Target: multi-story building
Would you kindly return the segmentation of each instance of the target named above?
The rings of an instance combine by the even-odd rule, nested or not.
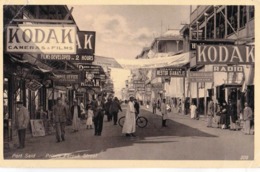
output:
[[[181,30],[185,43],[185,51],[191,51],[193,55],[190,62],[190,71],[210,71],[214,72],[214,82],[204,83],[189,83],[189,96],[195,101],[199,107],[199,111],[201,114],[206,113],[207,98],[211,97],[220,103],[232,99],[232,101],[237,103],[238,110],[240,110],[246,100],[253,109],[254,107],[254,63],[246,64],[236,64],[232,63],[220,64],[213,63],[203,64],[196,64],[196,52],[198,45],[208,45],[217,46],[222,45],[227,47],[230,45],[243,48],[252,47],[251,50],[254,50],[254,39],[255,39],[254,32],[254,6],[214,6],[197,6],[197,8],[190,13],[190,25],[184,26]],[[212,71],[214,66],[214,70],[223,67],[223,71]],[[235,69],[239,67],[240,71],[233,71],[230,69]],[[226,68],[229,67],[230,71],[225,71]],[[242,54],[241,58],[245,58]]]

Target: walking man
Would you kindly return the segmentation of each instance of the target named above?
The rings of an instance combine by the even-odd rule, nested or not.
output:
[[[99,94],[97,100],[93,102],[94,118],[95,135],[96,136],[101,136],[102,131],[103,127],[104,110],[105,109],[104,106],[104,101],[102,100],[102,96],[100,95]]]
[[[126,114],[125,119],[124,125],[122,131],[122,133],[126,135],[126,137],[130,137],[131,136],[135,137],[134,132],[135,134],[136,128],[136,117],[134,105],[134,97],[130,97],[130,101],[128,102]]]
[[[156,110],[157,106],[155,99],[152,105],[153,109],[153,114],[156,114]]]
[[[168,120],[168,115],[166,103],[166,99],[163,99],[161,106],[162,120],[162,127],[167,127],[166,122],[167,118]]]
[[[214,114],[214,104],[212,100],[210,98],[208,105],[208,111],[207,112],[208,116],[207,123],[207,127],[212,127],[212,123]]]
[[[134,99],[134,105],[136,117],[139,115],[140,110],[140,106],[138,101],[136,100],[138,99]]]
[[[22,102],[17,102],[16,118],[15,122],[18,133],[19,141],[19,147],[17,148],[22,149],[25,147],[25,142],[26,130],[28,126],[29,122],[30,119],[28,110],[24,107]]]
[[[114,125],[117,125],[118,115],[119,109],[122,113],[122,111],[119,101],[117,97],[116,96],[111,104],[109,112],[110,111],[111,112],[109,113],[113,115]]]
[[[56,133],[56,141],[57,143],[61,141],[65,141],[65,125],[66,121],[67,113],[66,107],[62,104],[62,102],[61,98],[57,98],[57,103],[53,108],[53,112],[55,125]]]

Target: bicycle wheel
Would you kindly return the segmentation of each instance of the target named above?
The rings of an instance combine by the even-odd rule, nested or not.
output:
[[[120,127],[123,127],[125,120],[125,116],[124,116],[120,118],[119,117],[118,123]]]
[[[148,120],[144,117],[138,117],[136,120],[137,125],[139,128],[143,128],[147,126]]]

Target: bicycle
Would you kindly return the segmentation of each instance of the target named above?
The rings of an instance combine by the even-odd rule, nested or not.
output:
[[[143,128],[147,126],[148,120],[148,119],[142,116],[137,116],[136,120],[136,124],[139,128]],[[120,118],[119,117],[118,123],[120,127],[123,127],[125,120],[125,116],[124,116]]]

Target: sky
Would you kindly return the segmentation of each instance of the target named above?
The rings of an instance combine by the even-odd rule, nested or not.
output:
[[[77,6],[68,6],[69,8],[74,7],[72,14],[80,30],[85,31],[96,31],[96,47],[95,54],[101,56],[117,58],[134,58],[141,53],[142,48],[146,46],[150,46],[154,37],[159,36],[161,32],[165,32],[168,28],[173,29],[179,29],[182,27],[181,23],[189,23],[189,6],[149,5],[79,5]]]
[[[158,5],[81,5],[74,6],[69,4],[68,8],[73,7],[72,15],[80,31],[96,31],[96,43],[95,55],[107,57],[133,59],[142,52],[143,47],[149,47],[154,39],[169,29],[179,29],[184,27],[180,24],[189,23],[190,6]],[[125,85],[125,81],[130,74],[130,70],[111,69],[111,77],[114,83],[115,96],[121,97],[121,90]]]

